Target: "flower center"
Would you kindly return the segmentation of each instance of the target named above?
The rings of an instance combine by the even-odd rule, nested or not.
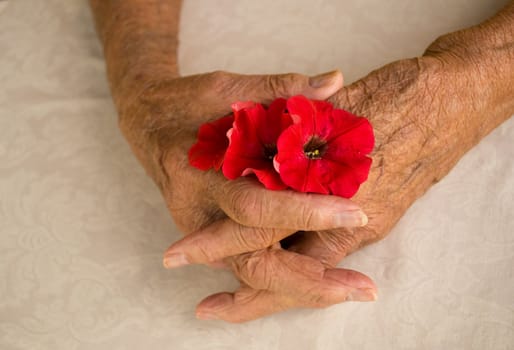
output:
[[[305,154],[307,158],[312,159],[321,159],[322,155],[326,152],[327,145],[326,141],[322,139],[317,136],[312,136],[306,144],[305,144],[303,149]]]
[[[265,144],[264,146],[263,144],[264,156],[265,158],[269,160],[273,160],[273,159],[277,153],[277,149],[276,144]]]

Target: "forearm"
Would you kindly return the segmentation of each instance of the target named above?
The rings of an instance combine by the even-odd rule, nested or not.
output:
[[[494,17],[477,26],[442,37],[427,50],[426,56],[454,58],[453,62],[444,77],[445,81],[439,81],[441,85],[453,85],[446,93],[438,97],[440,108],[448,113],[441,113],[435,121],[425,121],[426,125],[430,125],[436,133],[427,140],[427,146],[433,145],[434,149],[427,148],[423,153],[427,156],[431,153],[435,161],[439,161],[441,165],[433,174],[435,182],[443,177],[465,153],[499,125],[514,114],[514,1]],[[440,52],[431,52],[432,47],[436,48],[440,46]],[[434,153],[440,155],[440,159],[434,157]]]
[[[142,111],[143,108],[151,109],[154,104],[142,102],[144,92],[152,89],[155,81],[166,82],[178,76],[177,59],[179,21],[182,0],[89,0],[95,20],[98,34],[102,42],[109,81],[113,98],[118,110],[120,128],[127,139],[133,151],[149,174],[159,184],[159,171],[154,166],[160,162],[160,155],[156,150],[156,140],[151,134],[152,122],[148,118],[157,119],[167,111],[154,110]],[[161,95],[154,98],[163,98]]]
[[[509,115],[514,115],[514,0],[506,8],[491,19],[476,28],[484,43],[489,36],[488,44],[483,44],[488,55],[482,59],[489,62],[489,66],[493,69],[491,74],[492,80],[491,84],[492,90],[496,92],[496,100],[492,101],[495,106],[501,109],[505,109]]]
[[[514,0],[495,16],[476,26],[441,37],[428,48],[425,55],[444,59],[444,57],[455,58],[453,65],[453,80],[447,83],[457,82],[457,87],[472,96],[474,102],[473,109],[479,114],[474,122],[481,123],[484,135],[477,135],[479,139],[504,120],[514,114]],[[465,122],[469,125],[469,119]]]
[[[174,77],[178,75],[177,58],[179,19],[182,0],[90,0],[91,6],[95,20],[98,34],[103,44],[108,76],[114,100],[119,108],[120,100],[132,97],[128,95],[137,94],[137,84],[141,85],[151,77]]]

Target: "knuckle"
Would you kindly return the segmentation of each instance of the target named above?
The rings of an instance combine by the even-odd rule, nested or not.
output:
[[[272,245],[275,241],[276,234],[276,230],[272,229],[258,228],[249,228],[244,226],[238,225],[235,235],[234,239],[240,247],[249,251],[266,248]]]
[[[232,84],[234,76],[233,74],[222,70],[218,70],[213,72],[208,75],[208,85],[210,90],[214,91],[217,95],[226,93],[228,86],[229,88]]]
[[[353,111],[355,114],[355,108],[356,104],[355,99],[352,99],[350,95],[349,91],[346,87],[329,98],[329,102],[330,102],[335,106],[338,108],[347,109]]]
[[[260,267],[260,259],[254,256],[253,256],[246,260],[246,264],[245,264],[243,269],[244,273],[245,276],[250,285],[256,283],[253,281],[260,280],[261,280],[262,275],[267,275],[266,273],[262,274]]]
[[[332,251],[337,252],[347,252],[357,245],[358,241],[355,235],[349,233],[350,229],[344,229],[339,232],[334,230],[334,234],[328,235],[326,242],[328,246]]]
[[[266,77],[266,87],[267,89],[273,96],[278,97],[282,96],[281,92],[282,88],[283,88],[280,80],[275,75],[271,75]]]
[[[438,55],[449,51],[453,49],[457,46],[462,45],[462,40],[463,32],[459,33],[444,34],[436,38],[436,40],[432,42],[426,50],[424,55]]]
[[[301,75],[294,73],[287,73],[289,74],[277,75],[273,75],[267,76],[266,82],[266,86],[269,92],[275,97],[282,97],[287,98],[294,94],[294,92],[298,90],[298,85],[301,80]]]
[[[260,223],[258,219],[259,215],[255,215],[259,213],[260,209],[256,208],[253,200],[248,197],[244,197],[250,204],[244,203],[237,207],[237,216],[241,223],[251,225],[249,224],[254,224],[259,225]]]
[[[213,250],[211,246],[207,245],[203,242],[201,237],[197,237],[191,242],[194,247],[193,249],[196,253],[198,259],[199,257],[199,262],[211,263],[216,261],[223,257],[223,256],[216,252],[219,250]]]
[[[226,80],[230,75],[231,74],[226,71],[222,70],[218,70],[211,72],[209,75],[210,78],[212,83],[220,82]]]
[[[233,257],[228,261],[230,262],[230,266],[234,274],[240,281],[245,282],[243,276],[243,267],[245,266],[245,262],[248,258],[249,254],[248,253],[246,254],[241,254]]]
[[[254,242],[253,242],[257,248],[265,248],[271,246],[274,242],[275,244],[276,231],[275,229],[257,228],[256,227],[252,233],[252,238]]]
[[[252,191],[245,190],[244,188],[234,186],[230,191],[228,198],[228,206],[227,211],[232,214],[234,220],[239,223],[245,225],[260,225],[262,218],[262,209],[258,196]]]
[[[270,290],[273,282],[273,273],[269,258],[269,254],[266,254],[265,251],[258,251],[252,253],[244,254],[233,260],[233,268],[234,272],[242,282],[255,289],[266,290]]]
[[[365,227],[359,228],[360,238],[356,240],[354,245],[356,249],[360,248],[364,246],[378,241],[384,237],[387,231],[380,227],[374,225],[370,225]]]
[[[319,238],[326,249],[324,249],[324,253],[319,258],[323,265],[328,266],[335,266],[339,261],[352,252],[359,248],[362,240],[360,234],[356,234],[355,230],[349,229],[341,229],[337,230],[332,230],[322,231],[318,233]]]
[[[299,226],[302,226],[304,230],[308,230],[312,228],[317,223],[318,219],[317,215],[315,213],[313,209],[306,205],[302,205],[300,212],[301,214],[298,218],[299,222]]]
[[[274,275],[269,261],[265,255],[259,257],[255,256],[248,260],[247,266],[248,274],[248,279],[257,289],[268,290],[272,289]]]

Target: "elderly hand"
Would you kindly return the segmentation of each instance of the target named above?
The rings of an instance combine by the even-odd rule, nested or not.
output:
[[[338,298],[326,298],[322,295],[316,300],[305,296],[306,291],[289,283],[291,272],[297,272],[294,266],[304,266],[302,271],[308,280],[319,278],[325,268],[324,278],[339,261],[354,250],[384,237],[412,203],[451,169],[462,155],[512,113],[512,92],[502,75],[513,76],[513,67],[503,63],[506,47],[490,52],[486,47],[498,44],[493,41],[480,42],[480,28],[443,37],[431,45],[423,57],[398,61],[373,72],[363,79],[342,90],[330,99],[337,107],[347,109],[358,115],[367,116],[373,124],[376,137],[376,146],[372,156],[374,160],[368,181],[363,185],[354,200],[364,208],[369,217],[369,224],[365,227],[302,231],[282,241],[283,250],[277,247],[248,253],[227,259],[233,266],[242,280],[241,288],[233,293],[221,293],[210,296],[199,305],[196,312],[200,317],[238,322],[249,320],[268,314],[294,307],[326,306],[338,301]],[[191,254],[208,249],[222,252],[233,243],[225,236],[214,237],[210,230],[201,230],[171,247],[169,251],[180,251]],[[349,282],[353,276],[348,272],[344,279]],[[479,48],[467,43],[476,43]],[[366,281],[360,275],[358,280]],[[507,51],[507,57],[513,53]]]
[[[335,72],[310,79],[304,75],[291,74],[271,76],[244,76],[221,72],[147,83],[138,97],[120,103],[120,126],[133,149],[150,174],[159,185],[171,213],[178,227],[186,234],[190,249],[172,249],[165,256],[164,263],[167,268],[193,263],[212,264],[225,257],[232,256],[231,263],[238,278],[261,291],[297,293],[308,306],[316,306],[348,300],[373,300],[375,293],[373,283],[362,274],[341,269],[327,268],[312,258],[279,249],[267,249],[286,237],[300,230],[309,231],[361,226],[367,222],[367,218],[357,205],[348,200],[339,197],[298,193],[291,191],[269,191],[251,177],[228,181],[220,173],[200,171],[190,166],[187,159],[187,151],[194,142],[198,126],[211,118],[219,117],[230,111],[230,103],[239,100],[252,100],[266,103],[275,98],[301,94],[316,99],[326,99],[342,87],[342,73]],[[238,254],[259,251],[262,258],[254,259]],[[199,236],[202,244],[194,244]]]
[[[370,220],[368,225],[359,229],[342,228],[315,230],[302,230],[281,242],[284,249],[277,247],[258,250],[255,244],[255,251],[235,256],[242,241],[233,234],[225,232],[223,220],[192,233],[169,248],[166,255],[185,254],[191,263],[202,263],[227,257],[226,262],[232,266],[242,283],[241,288],[233,293],[221,293],[210,296],[198,306],[197,315],[202,318],[218,318],[233,322],[241,322],[293,307],[319,307],[326,306],[345,300],[336,298],[326,298],[321,294],[314,300],[298,283],[291,283],[291,277],[300,272],[307,281],[319,279],[325,269],[332,269],[343,257],[363,245],[383,237],[415,198],[434,180],[433,170],[438,169],[431,162],[423,166],[415,166],[426,161],[425,146],[427,152],[437,140],[432,138],[432,121],[439,120],[442,109],[433,104],[442,96],[453,96],[454,91],[439,90],[443,81],[448,73],[435,59],[423,58],[396,62],[381,69],[337,93],[331,100],[337,108],[345,108],[356,114],[369,117],[376,132],[376,148],[372,155],[373,165],[367,182],[362,185],[355,199],[368,212]],[[369,299],[373,299],[374,288],[370,283],[362,287],[370,288]],[[461,113],[468,113],[467,105],[463,103]],[[338,278],[351,279],[351,275],[344,276],[340,273]],[[279,195],[289,195],[288,191],[275,193]],[[255,235],[254,239],[260,239],[261,235]]]
[[[219,174],[201,173],[187,165],[186,151],[193,141],[196,128],[207,119],[219,117],[228,112],[229,104],[237,100],[252,100],[263,102],[300,93],[312,98],[325,99],[341,87],[341,77],[309,81],[306,77],[295,75],[263,77],[217,73],[177,79],[178,22],[181,0],[165,2],[90,0],[99,35],[103,43],[111,89],[120,115],[120,125],[136,155],[160,187],[178,225],[186,232],[196,232],[187,240],[173,246],[167,259],[168,267],[191,262],[207,262],[243,251],[247,252],[226,259],[242,282],[241,288],[234,293],[220,293],[207,298],[196,309],[200,318],[217,318],[235,322],[248,320],[291,307],[324,306],[347,299],[368,300],[375,298],[375,285],[359,272],[332,268],[338,260],[359,247],[384,236],[412,202],[445,174],[467,150],[514,112],[513,80],[514,2],[507,6],[500,14],[476,27],[444,37],[431,46],[425,57],[397,62],[378,70],[332,98],[336,105],[369,117],[375,128],[377,140],[371,177],[354,199],[370,213],[370,223],[366,228],[351,230],[341,226],[358,226],[364,217],[351,202],[335,198],[294,193],[266,191],[247,178],[227,183]],[[210,248],[202,251],[197,246]]]
[[[352,202],[343,199],[288,192],[269,192],[249,178],[228,182],[218,173],[200,171],[188,166],[187,151],[193,142],[199,125],[212,118],[218,118],[230,112],[230,104],[235,101],[250,100],[266,103],[276,98],[300,94],[317,99],[325,99],[342,87],[342,75],[338,72],[311,78],[293,74],[274,76],[244,76],[220,72],[180,78],[177,70],[178,24],[181,1],[150,2],[143,0],[90,0],[98,34],[102,40],[112,94],[118,110],[120,126],[134,152],[149,174],[159,186],[178,226],[186,233],[202,231],[228,238],[231,243],[216,250],[167,255],[166,266],[177,266],[190,262],[210,262],[222,256],[264,248],[297,231],[363,225],[367,218]],[[349,298],[362,300],[374,297],[374,284],[362,274],[339,269],[326,269],[319,261],[291,252],[276,250],[266,255],[272,257],[252,273],[254,260],[232,260],[237,276],[265,290],[267,286],[274,289],[298,291],[314,304],[317,300],[336,302]],[[270,280],[267,271],[282,271],[278,278]]]

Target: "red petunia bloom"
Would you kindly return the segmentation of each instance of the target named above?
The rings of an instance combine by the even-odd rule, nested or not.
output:
[[[229,141],[227,136],[227,132],[232,126],[235,117],[231,114],[215,121],[203,124],[200,128],[198,134],[198,140],[191,148],[188,153],[190,165],[202,170],[207,170],[211,168],[218,170],[221,168]]]
[[[234,112],[234,120],[233,127],[228,133],[230,141],[225,157],[222,169],[224,175],[229,179],[233,179],[251,174],[255,174],[258,179],[266,188],[276,190],[283,189],[287,187],[282,181],[279,174],[274,170],[273,161],[277,151],[276,144],[281,133],[293,123],[289,114],[285,113],[286,105],[286,99],[277,99],[266,109],[259,103],[237,103],[232,105]]]
[[[365,155],[370,153],[374,146],[374,137],[372,127],[366,118],[355,116],[344,110],[334,109],[330,103],[321,101],[312,101],[302,96],[295,96],[287,100],[287,109],[295,123],[282,133],[277,143],[277,154],[274,160],[275,167],[284,183],[296,191],[336,195],[348,198],[352,197],[367,178],[372,160]]]

